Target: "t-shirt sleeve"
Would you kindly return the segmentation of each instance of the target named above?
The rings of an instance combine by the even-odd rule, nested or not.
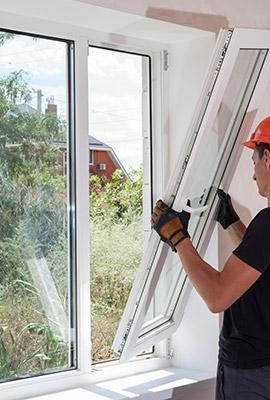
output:
[[[254,219],[248,227],[241,243],[233,252],[236,256],[246,263],[260,272],[264,272],[270,264],[270,209],[266,209],[261,211]]]

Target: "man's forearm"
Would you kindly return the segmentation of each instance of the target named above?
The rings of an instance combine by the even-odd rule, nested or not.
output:
[[[194,247],[189,239],[185,239],[176,246],[177,251],[182,264],[184,269],[188,276],[191,282],[199,294],[203,299],[209,308],[212,312],[216,312],[216,301],[219,297],[220,293],[220,273],[217,271],[202,259]]]
[[[232,224],[227,228],[227,232],[228,232],[235,246],[238,246],[242,240],[244,235],[246,231],[246,227],[240,219]]]

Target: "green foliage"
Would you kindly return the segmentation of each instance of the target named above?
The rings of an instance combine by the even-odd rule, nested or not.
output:
[[[134,218],[134,216],[142,214],[142,171],[131,171],[130,176],[131,179],[127,179],[121,170],[116,170],[113,175],[111,181],[104,176],[102,177],[92,174],[90,178],[90,215],[93,219],[98,218],[102,218],[109,219],[113,222],[117,221],[120,219],[131,222]]]
[[[22,214],[22,206],[21,208],[22,200],[21,195],[22,197],[23,193],[17,190],[17,186],[15,182],[10,180],[4,175],[0,173],[0,188],[1,186],[0,195],[0,242],[6,238],[10,237],[14,234],[19,222],[20,218]]]
[[[58,237],[66,226],[65,218],[66,198],[66,177],[62,175],[62,161],[57,142],[63,140],[66,128],[64,122],[53,116],[47,116],[38,112],[32,113],[21,112],[15,102],[19,100],[28,100],[30,92],[22,71],[12,73],[9,77],[0,79],[0,181],[2,189],[0,193],[0,240],[11,237],[19,226],[24,226],[26,234],[34,246],[46,252],[53,242],[57,241]]]
[[[0,131],[2,135],[0,139],[0,165],[9,177],[16,180],[17,183],[27,186],[38,186],[44,182],[50,181],[52,185],[55,179],[58,185],[62,171],[62,166],[60,160],[60,153],[58,148],[56,142],[64,137],[63,126],[62,122],[55,117],[51,116],[45,116],[39,113],[23,113],[17,110],[15,115],[6,115],[0,118]],[[64,184],[63,176],[62,180]]]
[[[14,39],[15,35],[15,34],[7,32],[0,32],[0,46],[4,45],[8,40],[10,40]]]
[[[0,168],[12,179],[27,186],[38,186],[42,181],[47,181],[49,175],[56,178],[57,182],[62,171],[62,167],[59,161],[60,154],[57,142],[65,140],[66,132],[66,123],[55,116],[47,115],[37,112],[30,113],[26,112],[22,112],[16,103],[20,101],[26,102],[30,100],[30,92],[28,84],[24,77],[25,73],[21,70],[13,72],[6,78],[0,78]]]
[[[15,336],[11,329],[0,325],[0,379],[3,379],[16,376],[33,375],[36,371],[41,372],[51,368],[64,367],[68,362],[68,348],[66,344],[55,337],[48,325],[34,322],[36,323],[30,323],[25,326]],[[34,340],[38,342],[34,349],[30,349],[26,354],[24,351],[24,342],[28,340],[28,343],[33,341],[33,336],[35,337]]]
[[[4,241],[0,241],[0,284],[4,285],[4,284],[10,288],[16,279],[23,279],[23,274],[24,268],[22,255],[20,245],[17,241],[17,237],[14,241],[14,238],[10,238]]]
[[[27,75],[25,71],[21,70],[11,72],[8,76],[4,78],[0,78],[0,98],[4,98],[14,104],[18,102],[24,102],[26,103],[31,101],[31,92],[25,79],[24,80],[24,76]]]
[[[24,234],[27,237],[30,244],[37,251],[41,251],[45,257],[47,255],[48,251],[57,243],[61,236],[65,234],[66,228],[66,208],[65,197],[58,191],[48,185],[43,188],[37,188],[32,190],[26,195],[25,202],[25,209],[24,218],[21,223]]]
[[[96,221],[92,223],[90,232],[91,238],[91,280],[92,284],[91,289],[91,294],[95,309],[105,310],[109,313],[118,311],[123,308],[127,299],[127,295],[132,285],[135,273],[137,269],[142,255],[143,243],[142,216],[138,216],[131,224],[117,223],[109,225],[104,223],[104,220]]]

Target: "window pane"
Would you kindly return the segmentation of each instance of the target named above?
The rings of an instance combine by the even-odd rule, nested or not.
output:
[[[67,57],[69,46],[66,42],[4,32],[0,31],[0,38],[0,235],[0,379],[5,380],[62,370],[75,366],[72,319],[73,323],[71,298],[75,295],[70,288],[72,267],[69,262],[73,245],[69,232],[75,230],[69,224],[68,205],[71,200],[69,162],[71,151],[69,140],[69,128],[67,111],[68,97],[68,66]]]
[[[218,186],[228,159],[232,147],[238,133],[237,125],[235,125],[237,118],[243,116],[252,94],[263,63],[265,58],[266,52],[262,50],[240,50],[227,87],[219,108],[211,130],[205,135],[205,142],[204,147],[194,163],[194,167],[191,175],[185,188],[183,188],[184,197],[190,199],[192,207],[199,207],[206,204],[211,205],[216,190],[214,188]],[[171,319],[173,315],[176,303],[180,296],[186,276],[180,263],[178,255],[175,253],[169,252],[158,281],[155,292],[146,315],[140,336],[144,335],[148,331],[161,325]],[[208,213],[206,211],[202,217],[192,214],[189,223],[189,230],[194,246],[198,245],[206,220]]]
[[[150,138],[145,129],[143,139],[143,118],[149,121],[148,108],[142,105],[149,102],[147,88],[143,91],[144,82],[148,80],[148,75],[144,71],[149,72],[149,62],[147,57],[99,48],[90,47],[89,64],[90,127],[89,146],[92,152],[93,165],[90,166],[90,213],[91,261],[92,343],[92,361],[104,361],[118,357],[111,349],[112,343],[140,262],[143,252],[144,239],[150,230],[150,176],[150,150],[143,155],[143,140],[150,148]],[[146,211],[143,220],[143,207]],[[143,199],[145,194],[149,201]]]

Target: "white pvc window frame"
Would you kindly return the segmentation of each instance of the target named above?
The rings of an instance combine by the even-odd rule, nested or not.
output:
[[[77,206],[76,219],[77,230],[76,235],[76,258],[77,271],[75,284],[77,296],[75,301],[77,322],[77,369],[53,373],[6,382],[0,383],[0,394],[6,400],[17,400],[40,395],[102,380],[127,375],[132,371],[136,373],[165,367],[169,364],[163,360],[146,360],[142,358],[138,363],[134,363],[128,370],[117,363],[103,371],[92,369],[91,364],[91,354],[90,339],[91,335],[90,314],[90,284],[89,261],[89,223],[88,218],[89,194],[89,135],[88,84],[88,63],[89,43],[100,47],[104,46],[142,54],[151,57],[152,91],[155,95],[155,110],[152,116],[152,121],[155,128],[155,144],[154,149],[157,159],[162,153],[162,139],[163,123],[160,117],[163,112],[158,100],[162,95],[161,77],[162,73],[162,55],[165,45],[150,41],[125,37],[125,41],[121,35],[115,37],[105,33],[44,20],[32,17],[22,16],[0,12],[0,25],[2,30],[11,30],[19,33],[27,33],[31,35],[42,35],[58,39],[74,41],[74,51],[75,65],[74,76],[75,86],[74,90],[75,110],[75,126],[76,136],[75,141],[76,157],[76,202]],[[162,163],[158,163],[154,180],[162,173]]]
[[[255,92],[251,94],[244,112],[240,110],[239,115],[236,115],[239,127],[238,139],[233,143],[228,166],[223,162],[221,177],[223,176],[222,184],[224,188],[228,187],[228,178],[231,174],[230,168],[232,168],[233,160],[239,146],[239,141],[245,132],[241,128],[245,112],[249,115],[252,110],[258,108],[265,81],[269,77],[270,67],[270,31],[265,30],[235,29],[233,30],[224,30],[218,39],[211,66],[204,90],[188,136],[188,141],[179,157],[179,162],[165,193],[164,200],[167,204],[173,205],[177,209],[181,209],[182,189],[185,185],[187,179],[191,179],[191,172],[194,162],[200,153],[207,134],[211,129],[216,116],[240,50],[245,49],[264,50],[266,55],[261,69],[255,83]],[[142,328],[147,310],[154,292],[168,252],[168,246],[161,242],[156,233],[152,232],[136,278],[113,345],[115,351],[120,352],[122,361],[127,361],[149,346],[156,344],[162,340],[171,336],[177,329],[181,321],[191,288],[189,281],[185,279],[181,292],[170,320],[168,320],[156,327]],[[212,206],[203,233],[203,238],[200,243],[198,249],[202,257],[206,249],[206,245],[214,226],[213,217],[216,211],[217,198],[212,198]],[[157,250],[159,253],[158,262],[152,268],[152,261]],[[184,174],[179,179],[179,172],[184,169]]]

